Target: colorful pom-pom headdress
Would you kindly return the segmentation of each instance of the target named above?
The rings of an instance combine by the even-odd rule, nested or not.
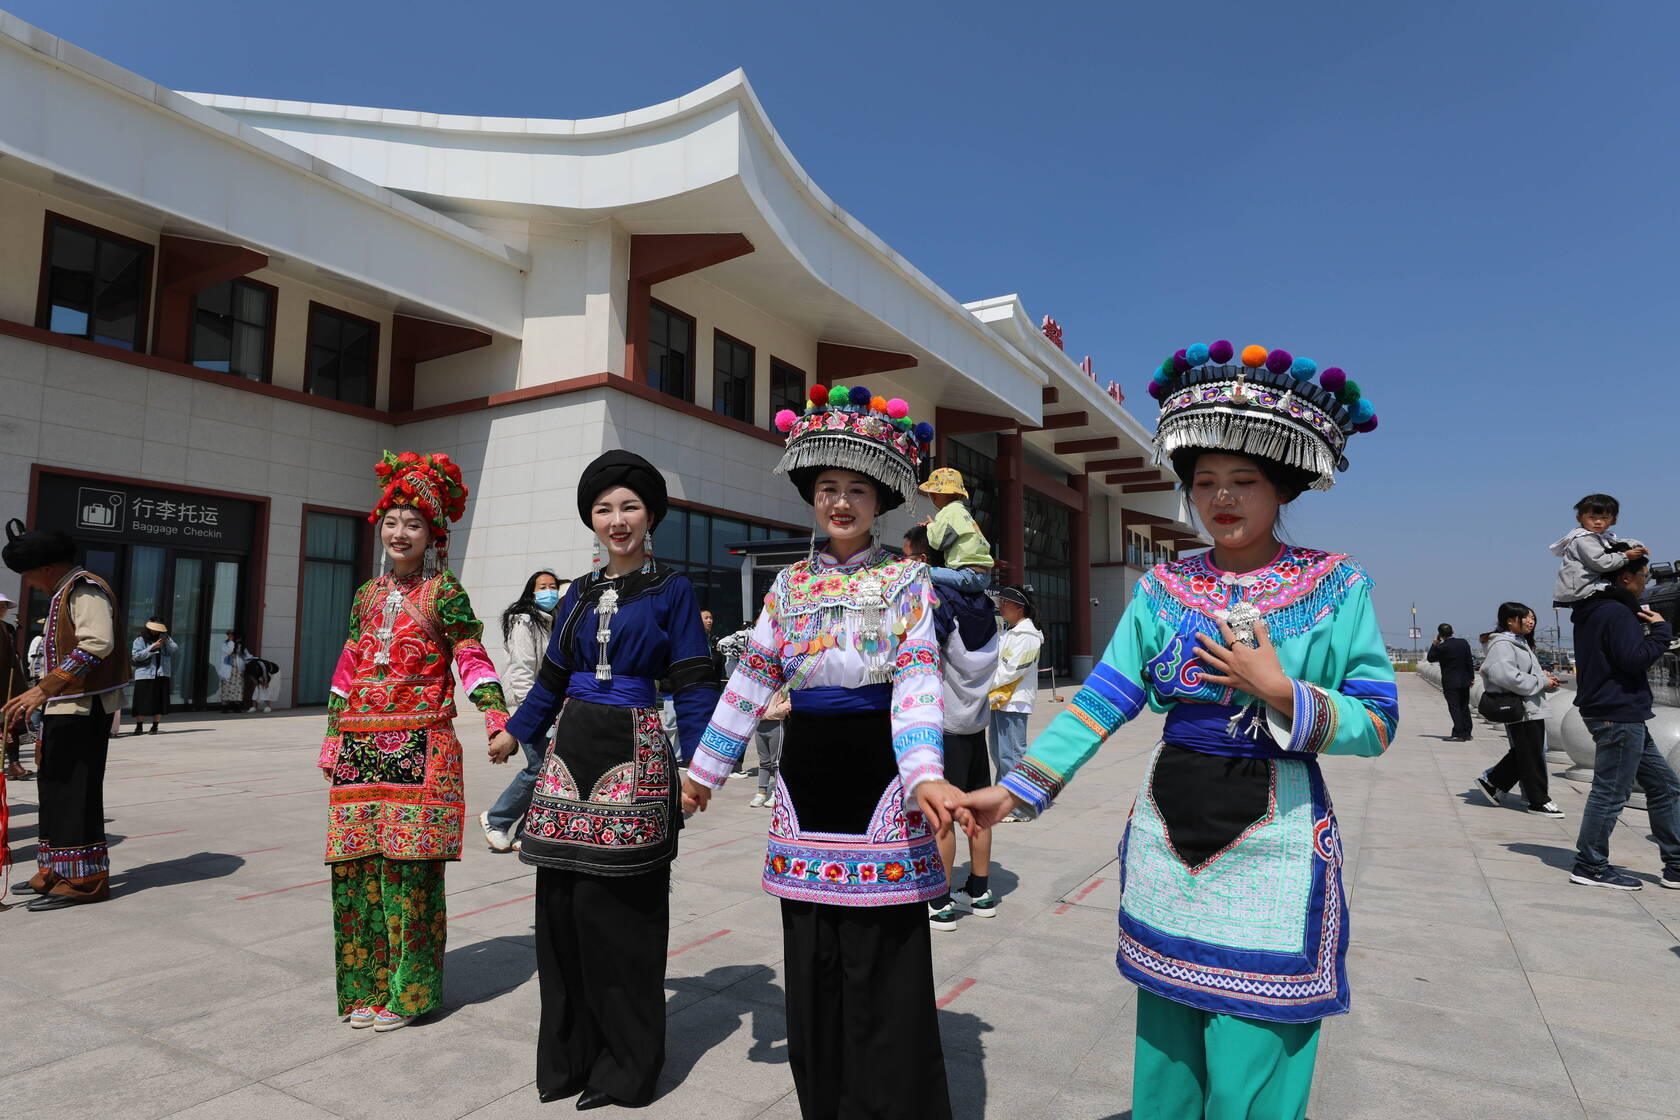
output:
[[[392,508],[414,508],[426,521],[432,537],[428,550],[440,558],[445,554],[450,522],[458,520],[464,513],[468,493],[459,466],[443,453],[393,452],[386,449],[374,470],[382,487],[382,493],[367,520],[377,525]]]
[[[1148,392],[1160,402],[1160,415],[1154,443],[1157,462],[1170,462],[1177,452],[1191,448],[1226,451],[1268,459],[1307,473],[1313,490],[1327,491],[1333,486],[1335,472],[1347,470],[1346,445],[1351,434],[1374,431],[1378,425],[1375,408],[1340,367],[1319,368],[1314,360],[1251,344],[1238,353],[1230,342],[1221,340],[1179,349],[1155,370]]]
[[[932,425],[912,421],[906,401],[873,396],[866,387],[835,386],[831,389],[819,384],[810,389],[808,406],[801,414],[786,408],[776,415],[776,426],[788,435],[785,454],[775,470],[790,476],[806,502],[812,502],[816,476],[824,470],[838,468],[862,473],[881,485],[882,513],[904,504],[917,492],[919,466],[934,435]]]

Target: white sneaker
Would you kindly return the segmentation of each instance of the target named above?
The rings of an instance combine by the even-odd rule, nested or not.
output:
[[[513,846],[511,840],[506,832],[491,828],[488,818],[488,811],[480,813],[480,823],[488,844],[491,850],[500,853],[511,851]]]
[[[777,801],[775,794],[770,794],[765,799],[763,807],[767,809],[773,809],[776,807]]]
[[[272,714],[272,709],[271,705],[265,703],[262,707],[261,711],[266,714]]]
[[[253,714],[258,712],[258,707],[254,704],[253,704],[245,709],[244,710],[244,714]]]
[[[760,790],[755,793],[749,803],[749,807],[758,808],[764,807],[766,803],[766,796],[764,791]]]

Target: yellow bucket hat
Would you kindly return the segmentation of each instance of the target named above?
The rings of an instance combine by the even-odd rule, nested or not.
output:
[[[969,497],[960,471],[954,468],[939,468],[932,471],[928,480],[917,487],[920,491],[931,494],[953,494],[965,498]]]

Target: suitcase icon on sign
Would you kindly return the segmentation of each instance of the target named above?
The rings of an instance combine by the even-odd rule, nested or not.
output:
[[[121,532],[123,525],[125,495],[119,492],[95,488],[82,487],[79,491],[77,506],[77,528],[109,532]]]

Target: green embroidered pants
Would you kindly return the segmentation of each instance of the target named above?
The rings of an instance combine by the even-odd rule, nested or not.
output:
[[[1305,1114],[1315,1065],[1319,1023],[1277,1023],[1207,1012],[1140,990],[1138,996],[1132,1117],[1138,1120],[1300,1120]]]
[[[377,855],[330,864],[336,954],[338,1010],[342,1016],[358,1006],[384,1007],[401,1016],[416,1016],[436,1008],[441,1003],[443,963],[447,926],[443,861],[397,861]]]

